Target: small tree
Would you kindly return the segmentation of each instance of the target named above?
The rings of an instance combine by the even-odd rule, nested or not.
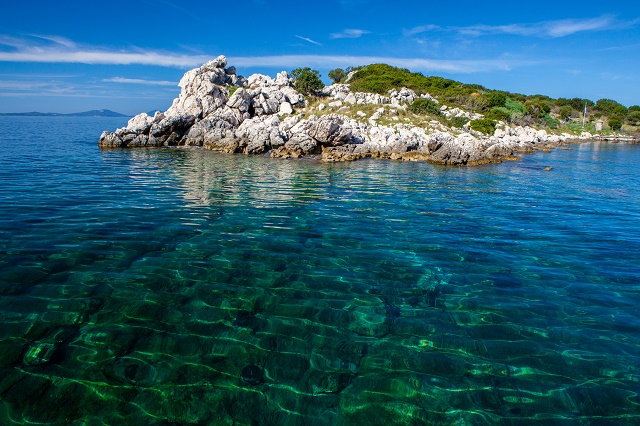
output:
[[[346,77],[347,73],[344,69],[336,68],[328,73],[328,77],[332,79],[334,83],[338,83],[341,81]]]
[[[620,130],[622,126],[622,123],[619,119],[615,118],[611,118],[609,121],[609,127],[614,131],[618,131]]]
[[[562,107],[559,112],[560,116],[564,121],[568,121],[571,116],[572,112],[572,107],[567,105]]]
[[[314,95],[318,91],[324,87],[324,85],[320,78],[320,73],[316,70],[312,70],[308,67],[303,68],[298,68],[291,71],[291,76],[294,80],[294,85],[298,92],[307,95]]]

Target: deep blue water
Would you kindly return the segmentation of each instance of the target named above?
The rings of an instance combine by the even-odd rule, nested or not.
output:
[[[640,424],[640,146],[591,142],[525,157],[521,161],[476,168],[446,168],[426,164],[370,160],[336,164],[219,154],[197,149],[100,150],[96,145],[100,132],[125,125],[124,119],[43,117],[0,117],[0,424],[67,424],[382,425],[403,424],[596,425]]]

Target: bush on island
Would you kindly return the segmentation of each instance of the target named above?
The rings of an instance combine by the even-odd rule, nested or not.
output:
[[[636,125],[640,125],[640,111],[636,110],[631,111],[631,107],[630,111],[627,117],[628,122],[633,125],[638,126]]]
[[[495,130],[495,123],[492,119],[484,118],[483,119],[471,120],[471,128],[476,131],[489,135],[493,134]]]
[[[567,106],[562,106],[559,112],[560,118],[566,121],[568,121],[569,120],[571,116],[573,111],[572,107],[567,105]]]
[[[507,97],[504,93],[498,92],[490,92],[485,95],[487,101],[487,105],[489,108],[498,107],[504,107],[506,103],[507,99]]]
[[[314,95],[325,86],[320,79],[320,73],[316,70],[312,70],[308,67],[303,68],[297,68],[291,71],[291,76],[294,80],[294,85],[297,91],[305,95]]]
[[[344,79],[347,75],[347,74],[344,69],[339,68],[335,68],[337,69],[332,70],[328,73],[328,77],[335,83],[338,83]]]
[[[613,118],[609,120],[609,127],[614,131],[618,131],[621,129],[622,125],[622,121],[616,118]]]
[[[421,98],[417,98],[409,107],[409,111],[416,114],[428,114],[441,115],[440,106],[433,101],[428,99]]]
[[[457,117],[453,117],[447,121],[450,127],[461,128],[463,128],[469,121],[470,120],[466,117],[461,116]]]
[[[608,115],[617,114],[622,115],[626,115],[627,111],[627,108],[615,101],[610,99],[599,99],[595,105],[595,109],[604,113]]]
[[[501,121],[508,121],[513,112],[504,107],[495,107],[485,114],[485,118],[492,120]]]

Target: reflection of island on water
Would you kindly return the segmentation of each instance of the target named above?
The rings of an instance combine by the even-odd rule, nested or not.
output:
[[[154,177],[173,175],[177,177],[176,187],[182,188],[185,201],[191,206],[232,206],[247,202],[256,209],[292,206],[316,202],[322,198],[353,197],[353,191],[341,185],[345,180],[354,179],[361,181],[357,192],[370,196],[373,192],[382,196],[392,186],[398,187],[398,179],[391,163],[376,161],[361,161],[357,163],[325,163],[313,159],[277,160],[266,157],[222,154],[197,148],[146,149],[142,148],[133,150],[101,149],[106,158],[116,151],[120,161],[130,160],[130,178],[142,183],[147,182],[153,184]],[[409,190],[413,179],[408,179],[402,186]],[[388,173],[380,173],[380,169],[391,167]],[[377,173],[368,173],[374,169]]]

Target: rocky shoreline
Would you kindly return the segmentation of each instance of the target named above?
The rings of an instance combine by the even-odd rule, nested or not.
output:
[[[220,56],[198,68],[188,71],[180,81],[181,92],[167,111],[157,113],[152,117],[143,112],[128,121],[128,125],[113,132],[102,132],[98,143],[99,147],[119,147],[201,146],[206,149],[230,153],[260,154],[283,158],[318,155],[325,161],[347,161],[370,157],[375,158],[420,161],[446,165],[477,165],[517,159],[519,154],[545,151],[566,143],[594,138],[590,133],[584,133],[579,137],[567,134],[556,135],[528,127],[510,127],[502,123],[491,137],[469,129],[468,123],[461,129],[449,128],[437,121],[431,121],[425,127],[403,122],[396,116],[418,98],[439,102],[427,94],[418,95],[410,89],[392,90],[385,96],[369,93],[351,92],[349,84],[336,84],[323,88],[323,101],[314,107],[294,87],[294,81],[283,71],[275,79],[257,73],[247,78],[237,75],[235,67],[228,67],[225,56]],[[463,117],[469,120],[481,118],[481,115],[438,104],[445,117]],[[359,109],[355,120],[344,113],[359,105],[374,105],[378,107],[371,116]],[[381,118],[389,116],[390,124],[380,124]]]

